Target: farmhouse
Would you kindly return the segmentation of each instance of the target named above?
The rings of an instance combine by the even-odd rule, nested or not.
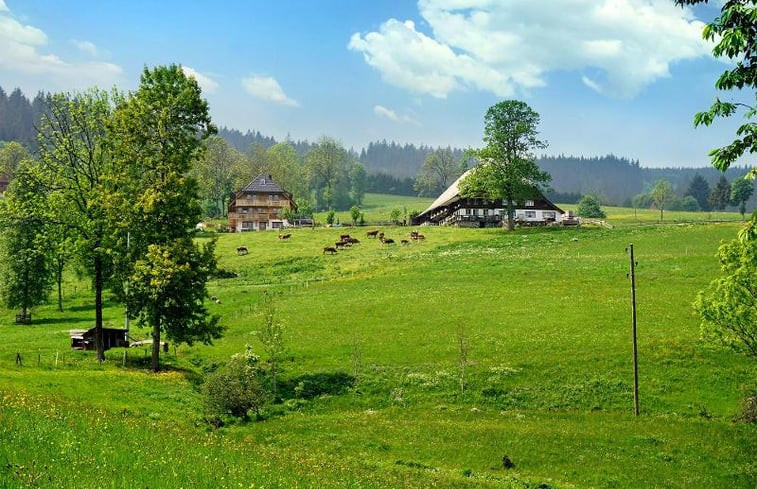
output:
[[[296,210],[296,206],[290,193],[286,191],[273,181],[271,176],[262,174],[256,177],[247,186],[236,192],[228,207],[229,227],[235,231],[246,231],[274,229],[279,229],[288,224],[283,216],[286,209]]]
[[[451,185],[424,211],[411,220],[413,225],[452,225],[462,227],[494,227],[501,226],[503,221],[507,221],[507,213],[505,204],[500,200],[491,201],[483,198],[464,198],[459,195],[458,185],[473,169],[466,172]],[[533,225],[561,221],[565,215],[564,211],[548,200],[538,189],[534,188],[532,197],[516,204],[515,216],[516,222]]]

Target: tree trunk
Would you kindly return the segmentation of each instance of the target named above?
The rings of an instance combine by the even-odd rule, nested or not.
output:
[[[155,317],[153,321],[152,344],[152,363],[151,367],[153,372],[158,372],[160,369],[159,361],[160,351],[160,321],[159,317]]]
[[[508,231],[513,231],[514,227],[514,218],[515,210],[513,201],[511,199],[507,199],[507,227]]]
[[[94,261],[94,272],[95,277],[94,281],[95,291],[95,331],[96,355],[98,362],[103,362],[105,359],[102,327],[103,323],[103,303],[102,299],[103,289],[103,263],[98,251],[96,251]]]
[[[62,275],[64,266],[62,260],[58,259],[56,265],[56,273],[58,304],[58,309],[61,313],[63,311],[62,302]]]

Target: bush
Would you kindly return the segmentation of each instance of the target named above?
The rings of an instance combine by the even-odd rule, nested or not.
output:
[[[757,392],[752,394],[743,400],[739,414],[737,417],[737,420],[745,423],[753,424],[757,424]]]
[[[681,210],[688,211],[700,211],[701,209],[699,202],[691,195],[685,195],[681,200]]]
[[[594,218],[605,218],[606,216],[605,212],[601,210],[598,198],[592,195],[585,195],[579,202],[577,208],[577,213],[579,217]]]
[[[329,225],[333,225],[335,221],[335,212],[333,209],[329,209],[326,216],[326,223]]]
[[[257,417],[260,417],[260,410],[266,402],[266,394],[261,382],[263,373],[259,363],[259,359],[248,345],[246,353],[233,355],[230,361],[224,366],[212,373],[208,374],[203,387],[206,405],[211,415],[217,416],[228,415],[248,420],[250,411],[254,411]]]

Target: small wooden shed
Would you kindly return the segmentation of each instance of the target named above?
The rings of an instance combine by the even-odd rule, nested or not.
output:
[[[95,335],[95,327],[88,330],[70,330],[71,348],[81,350],[96,350]],[[126,339],[127,330],[123,329],[106,328],[102,328],[102,336],[104,349],[107,350],[114,347],[128,347],[129,343]]]

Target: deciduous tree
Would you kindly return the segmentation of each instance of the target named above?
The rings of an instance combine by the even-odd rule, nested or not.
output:
[[[213,242],[201,248],[192,241],[192,231],[202,213],[195,179],[188,175],[192,167],[203,155],[203,139],[216,131],[210,120],[207,103],[201,96],[200,88],[194,78],[187,78],[179,66],[172,65],[143,70],[138,90],[119,106],[114,116],[112,131],[115,158],[118,164],[119,201],[128,205],[116,210],[130,235],[129,253],[120,263],[129,273],[130,290],[126,298],[129,316],[152,329],[152,369],[159,370],[161,333],[165,333],[169,340],[191,344],[195,341],[209,343],[223,333],[217,317],[210,316],[203,302],[207,295],[206,283],[215,266]]]
[[[349,203],[348,189],[345,185],[348,180],[348,172],[352,162],[347,152],[340,143],[333,139],[324,137],[318,143],[305,157],[305,164],[311,187],[315,190],[317,207],[321,209],[340,209]]]
[[[450,148],[439,148],[428,154],[414,184],[414,189],[418,192],[420,196],[436,196],[448,188],[452,182],[462,174],[460,162],[456,160]]]
[[[664,210],[665,208],[675,196],[672,185],[669,181],[660,178],[650,192],[650,197],[660,212],[660,221],[664,221]]]
[[[602,218],[606,217],[605,212],[601,209],[599,199],[593,195],[584,195],[577,205],[577,212],[578,216],[592,218]]]
[[[507,208],[507,226],[509,231],[514,228],[515,203],[534,196],[534,189],[550,180],[549,174],[540,170],[535,161],[534,150],[546,147],[546,143],[538,138],[539,115],[524,102],[511,100],[501,102],[489,108],[485,117],[484,137],[485,147],[470,152],[479,162],[460,184],[460,194],[465,197],[484,198],[491,200],[501,199]]]
[[[739,205],[739,211],[743,220],[746,210],[746,202],[752,195],[754,191],[754,181],[744,178],[734,179],[731,185],[731,202],[735,205]]]
[[[713,210],[724,210],[729,204],[731,200],[731,188],[730,184],[724,175],[721,175],[712,190],[708,202]]]
[[[241,167],[240,161],[245,157],[221,138],[217,136],[211,136],[205,142],[205,152],[203,158],[199,159],[192,172],[197,179],[200,186],[202,197],[211,204],[210,209],[212,217],[225,216],[230,198],[235,189],[233,184],[241,178],[240,171]]]

